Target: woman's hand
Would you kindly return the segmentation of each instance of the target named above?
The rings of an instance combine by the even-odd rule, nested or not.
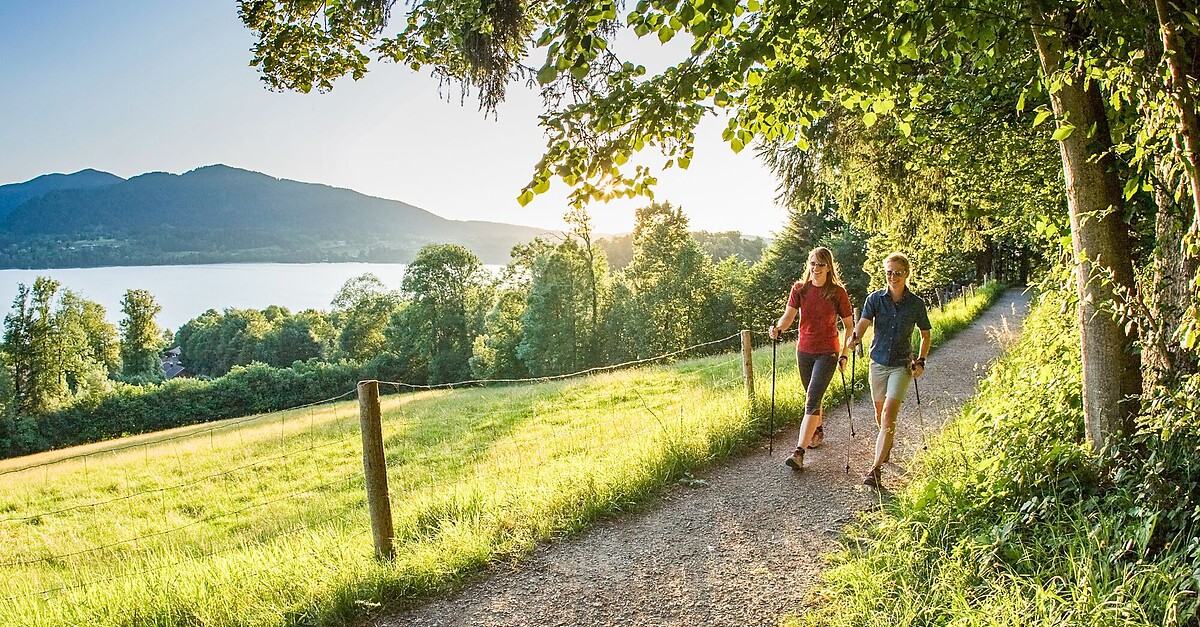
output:
[[[779,337],[779,329],[775,325],[771,325],[768,330],[768,334],[771,340],[776,341]]]
[[[847,366],[848,358],[846,355],[840,355],[838,359],[838,366],[840,371],[844,372]]]

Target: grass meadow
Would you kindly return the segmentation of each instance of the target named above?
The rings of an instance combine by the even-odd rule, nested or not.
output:
[[[357,402],[351,394],[344,400],[0,462],[0,626],[143,625],[271,626],[336,624],[454,588],[469,574],[493,562],[517,559],[538,543],[573,533],[596,519],[638,509],[662,486],[763,439],[767,431],[771,351],[762,332],[755,336],[756,402],[747,403],[739,354],[734,352],[554,382],[386,395],[382,399],[382,420],[395,531],[396,560],[382,563],[374,559],[363,481]],[[778,362],[776,428],[798,420],[803,398],[787,344],[780,345]],[[993,300],[999,288],[992,287],[933,312],[936,342],[966,325]],[[830,398],[845,393],[836,380]]]

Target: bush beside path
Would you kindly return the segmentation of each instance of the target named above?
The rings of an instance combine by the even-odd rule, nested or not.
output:
[[[797,440],[794,426],[776,435],[771,456],[766,446],[703,472],[694,479],[665,491],[659,501],[642,513],[603,522],[577,537],[543,546],[517,563],[497,565],[452,595],[373,621],[376,627],[415,625],[754,625],[777,624],[806,603],[842,527],[860,512],[876,507],[889,494],[861,487],[861,478],[869,466],[877,432],[869,395],[864,392],[852,406],[856,437],[850,438],[845,405],[828,397],[825,445],[807,454],[805,471],[796,474],[782,464]],[[895,488],[905,481],[904,464],[921,448],[922,428],[935,431],[973,395],[989,364],[1002,352],[1004,338],[1018,331],[1029,303],[1026,294],[1011,289],[973,323],[933,351],[926,374],[920,379],[922,408],[920,420],[912,389],[902,411],[891,462],[884,470],[884,487]],[[794,368],[790,350],[781,345],[778,368]],[[848,442],[850,473],[845,471]]]

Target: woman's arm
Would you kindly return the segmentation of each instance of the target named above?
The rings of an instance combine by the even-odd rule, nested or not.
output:
[[[852,316],[846,316],[841,319],[842,325],[842,329],[838,334],[839,357],[848,357],[851,349],[849,343],[851,335],[854,331],[854,324]]]
[[[870,326],[873,320],[864,317],[859,319],[857,325],[855,325],[853,334],[848,344],[848,348],[853,349],[857,346],[862,343],[863,335]]]
[[[853,319],[850,315],[842,318],[842,329],[839,333],[838,337],[839,353],[838,363],[839,369],[844,371],[851,349],[849,345],[849,341],[853,326]]]
[[[919,329],[920,341],[917,357],[914,361],[912,370],[914,378],[919,378],[925,369],[925,360],[929,352],[931,345],[931,330]]]
[[[780,334],[788,329],[798,314],[798,308],[787,306],[784,313],[778,320],[775,325],[771,326],[768,332],[772,339],[778,339]]]

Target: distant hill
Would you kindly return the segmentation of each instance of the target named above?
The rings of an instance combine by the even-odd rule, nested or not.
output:
[[[259,261],[408,261],[427,243],[457,243],[474,251],[486,263],[507,263],[511,246],[549,232],[543,229],[492,222],[450,220],[405,203],[368,196],[351,190],[288,180],[222,165],[211,165],[179,175],[155,172],[123,180],[112,175],[75,180],[84,172],[58,179],[51,175],[20,184],[0,187],[12,198],[26,197],[3,213],[0,223],[0,267],[44,267]]]
[[[87,169],[71,174],[47,174],[23,183],[0,185],[0,220],[7,216],[13,209],[28,200],[42,196],[50,191],[73,189],[88,189],[113,185],[126,180],[118,176],[91,169]]]

